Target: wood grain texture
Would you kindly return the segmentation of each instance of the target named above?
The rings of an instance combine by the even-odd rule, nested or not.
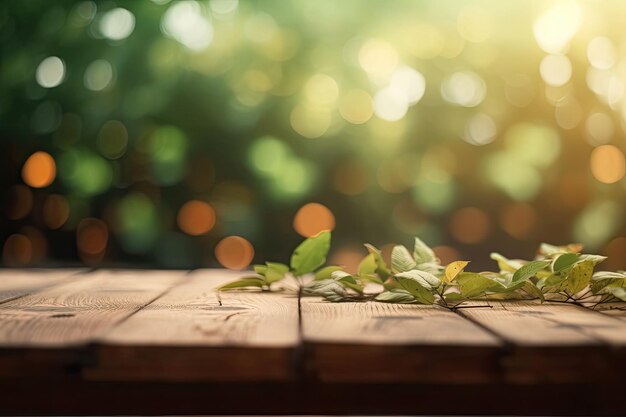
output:
[[[551,346],[608,344],[616,346],[626,346],[626,324],[588,309],[568,304],[541,303],[533,301],[495,302],[488,302],[493,308],[483,308],[461,309],[462,314],[479,322],[512,343],[523,346]]]
[[[79,269],[0,269],[0,304],[29,294],[48,287],[58,284],[72,275],[84,271]]]
[[[98,344],[96,365],[85,372],[90,378],[170,380],[275,380],[288,379],[293,376],[293,354],[299,342],[298,327],[298,304],[296,294],[266,293],[251,291],[217,292],[216,288],[247,273],[218,270],[199,270],[192,273],[179,285],[100,339]]]
[[[603,304],[596,307],[595,310],[609,316],[621,319],[626,321],[626,305],[623,303],[606,303],[608,304]]]
[[[503,361],[506,377],[511,381],[524,383],[605,380],[616,376],[615,364],[623,354],[623,348],[626,343],[626,324],[616,319],[573,305],[548,303],[542,304],[532,301],[498,302],[490,301],[491,308],[473,308],[459,310],[461,314],[493,332],[507,341],[511,352]],[[467,304],[486,304],[482,301]]]
[[[457,314],[437,306],[402,305],[371,302],[361,303],[330,303],[317,298],[302,298],[302,332],[308,358],[307,368],[316,378],[330,382],[436,382],[445,380],[459,382],[484,382],[497,378],[497,358],[501,342],[495,337]]]
[[[65,283],[4,303],[0,305],[0,348],[15,347],[46,348],[83,345],[90,342],[153,300],[179,280],[184,273],[169,271],[117,271],[113,270],[74,275]]]

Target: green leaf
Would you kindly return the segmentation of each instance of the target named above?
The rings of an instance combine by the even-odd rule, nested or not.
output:
[[[536,286],[544,292],[544,293],[549,292],[558,292],[562,290],[565,282],[567,278],[567,275],[557,274],[553,274],[545,278],[538,280]]]
[[[220,291],[236,289],[245,288],[256,287],[260,288],[268,285],[266,281],[261,278],[255,277],[245,277],[233,282],[224,285],[218,288]]]
[[[330,278],[336,281],[344,281],[353,283],[357,283],[354,277],[350,274],[344,271],[333,271]]]
[[[289,267],[285,264],[272,262],[266,262],[266,269],[263,275],[264,275],[268,284],[282,280],[289,271]]]
[[[454,261],[446,266],[443,279],[445,283],[452,283],[456,277],[459,273],[463,272],[464,268],[469,264],[469,261]]]
[[[617,298],[623,301],[626,301],[626,288],[622,287],[617,287],[619,288],[615,288],[611,289],[611,294]]]
[[[358,275],[372,275],[376,273],[377,265],[374,255],[370,253],[361,260],[358,267]]]
[[[291,266],[296,276],[300,276],[312,272],[323,265],[325,263],[327,254],[330,248],[331,236],[330,232],[322,232],[314,237],[308,238],[301,243],[294,251],[291,257]]]
[[[333,279],[328,279],[324,280],[318,281],[313,281],[306,285],[303,289],[303,293],[307,295],[323,295],[330,292],[341,294],[345,294],[345,289],[340,283]]]
[[[392,250],[391,256],[392,270],[395,272],[403,272],[408,271],[414,269],[416,265],[415,261],[408,250],[404,246],[400,245],[396,245]]]
[[[581,255],[580,256],[580,260],[583,261],[589,261],[593,262],[594,266],[602,262],[607,259],[607,257],[599,255],[587,254],[583,254]]]
[[[266,266],[280,272],[287,273],[289,272],[289,266],[285,264],[276,262],[266,262]]]
[[[525,281],[534,276],[540,271],[547,267],[550,263],[550,261],[532,261],[527,263],[520,268],[513,274],[512,283],[514,284],[520,282]]]
[[[552,263],[552,272],[559,272],[564,270],[570,267],[580,260],[580,255],[573,253],[566,253],[559,255],[555,258]]]
[[[483,274],[468,272],[463,272],[457,276],[456,280],[458,284],[461,295],[465,298],[472,298],[483,294],[493,288],[501,288],[503,285],[492,277]]]
[[[424,263],[439,263],[435,255],[433,250],[428,246],[420,239],[417,237],[415,237],[414,253],[413,254],[414,259],[417,264]]]
[[[496,261],[500,270],[508,272],[514,272],[523,266],[522,262],[511,260],[498,253],[490,253],[490,258]]]
[[[620,287],[626,287],[626,273],[622,271],[611,272],[607,271],[600,271],[593,274],[591,282],[591,289],[593,294],[603,294],[610,293],[613,288]]]
[[[626,272],[622,271],[617,271],[613,272],[609,271],[599,271],[595,273],[593,273],[592,280],[616,279],[621,280],[625,280],[626,278]]]
[[[415,269],[433,274],[440,274],[444,269],[444,267],[437,263],[433,262],[428,262],[430,263],[421,263],[416,265]]]
[[[384,283],[379,277],[375,275],[366,274],[364,275],[359,275],[359,279],[363,282],[369,282],[381,285],[384,285]]]
[[[377,295],[375,298],[376,301],[392,303],[415,303],[415,298],[408,291],[401,289],[395,289],[383,292]]]
[[[434,296],[431,291],[431,289],[425,287],[417,280],[410,278],[401,277],[396,275],[395,279],[396,279],[402,289],[406,290],[410,294],[414,297],[417,302],[421,304],[433,304],[435,300]]]
[[[341,271],[342,268],[338,266],[327,266],[315,272],[315,278],[313,279],[318,280],[329,279],[331,278],[331,274],[336,271]]]
[[[395,275],[396,278],[400,277],[401,278],[411,279],[416,281],[425,288],[430,289],[434,289],[438,288],[441,283],[440,279],[430,273],[424,271],[414,270],[402,272]]]
[[[364,245],[370,253],[374,258],[376,265],[376,273],[384,280],[388,278],[388,277],[392,275],[387,266],[382,256],[381,252],[377,248],[370,244],[366,244]]]
[[[455,302],[463,300],[463,296],[460,293],[456,292],[449,292],[445,294],[444,297],[446,300],[447,301]]]
[[[540,289],[531,281],[526,281],[523,286],[522,289],[528,293],[532,297],[540,299],[542,303],[545,301],[544,295]]]
[[[363,293],[364,286],[358,283],[354,276],[343,271],[336,271],[331,274],[331,278],[336,281],[340,282],[343,286],[351,289],[361,294]]]
[[[253,265],[253,268],[256,273],[264,276],[267,270],[267,266],[265,265]]]
[[[567,276],[566,289],[570,291],[571,294],[575,294],[583,290],[590,283],[593,273],[594,265],[593,261],[584,261],[575,265],[571,270]]]

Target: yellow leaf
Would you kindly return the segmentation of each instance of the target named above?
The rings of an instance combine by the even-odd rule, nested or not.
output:
[[[444,282],[449,284],[455,279],[457,275],[463,271],[465,267],[469,264],[469,261],[454,261],[446,266],[445,271]]]

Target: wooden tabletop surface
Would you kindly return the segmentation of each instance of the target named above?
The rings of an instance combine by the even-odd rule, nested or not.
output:
[[[474,302],[472,307],[452,311],[436,306],[404,305],[376,303],[329,303],[314,297],[299,298],[295,293],[216,292],[218,286],[242,275],[238,272],[219,270],[171,271],[133,270],[8,270],[0,270],[0,386],[5,398],[0,401],[0,414],[65,414],[264,413],[363,413],[604,414],[626,414],[623,398],[626,387],[626,311],[613,305],[596,312],[573,305],[526,302]]]

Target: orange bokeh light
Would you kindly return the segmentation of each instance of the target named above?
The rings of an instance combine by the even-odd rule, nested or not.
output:
[[[505,208],[501,214],[500,219],[500,225],[509,235],[517,239],[522,240],[529,237],[534,229],[536,222],[536,214],[535,210],[531,205],[524,203],[518,203]]]
[[[622,179],[626,173],[626,161],[624,155],[620,149],[612,145],[603,145],[596,148],[592,151],[590,163],[593,176],[599,181],[603,183],[610,184],[614,183]]]
[[[13,266],[24,266],[31,262],[32,258],[32,244],[28,237],[22,234],[13,234],[7,238],[4,244],[2,253],[3,257],[3,261],[6,265]]]
[[[40,230],[34,227],[30,226],[25,226],[20,229],[20,233],[28,239],[30,243],[31,252],[31,256],[30,263],[35,263],[42,260],[46,257],[48,250],[48,243],[45,237]]]
[[[215,248],[215,255],[219,263],[228,269],[239,270],[246,268],[251,262],[254,256],[254,249],[251,243],[243,237],[237,236],[228,236],[220,241]]]
[[[180,209],[178,213],[177,220],[178,225],[182,231],[190,235],[196,236],[208,233],[214,226],[216,218],[214,210],[208,203],[196,200],[191,200],[184,204]]]
[[[330,258],[328,264],[333,265],[337,265],[343,267],[346,272],[353,274],[357,273],[358,267],[361,261],[366,254],[365,250],[355,247],[356,248],[348,247],[343,247],[334,252],[333,253]]]
[[[43,205],[43,219],[45,224],[51,229],[58,229],[63,226],[68,219],[69,215],[69,206],[66,198],[60,195],[53,194],[47,197]]]
[[[477,243],[485,239],[490,230],[490,223],[487,214],[483,211],[474,207],[467,207],[459,210],[451,217],[450,228],[452,234],[457,241],[468,244],[472,244]]]
[[[48,186],[54,181],[56,174],[56,165],[54,159],[47,152],[39,151],[32,154],[25,162],[22,169],[22,178],[26,184],[34,188],[42,188]]]
[[[461,255],[458,250],[452,247],[448,246],[439,246],[432,248],[437,258],[439,258],[442,265],[446,265],[452,262],[462,259]]]
[[[108,240],[108,230],[106,225],[101,220],[94,218],[88,218],[82,220],[79,224],[77,230],[77,245],[80,252],[87,255],[98,255],[103,253],[106,248]]]
[[[13,185],[7,192],[7,204],[5,208],[5,212],[8,219],[13,220],[18,220],[28,215],[33,206],[33,196],[32,192],[28,187],[21,185]]]
[[[305,237],[309,237],[314,236],[323,231],[332,231],[335,226],[335,218],[331,211],[324,205],[317,203],[308,203],[301,207],[295,215],[293,225],[295,230],[301,235]]]

